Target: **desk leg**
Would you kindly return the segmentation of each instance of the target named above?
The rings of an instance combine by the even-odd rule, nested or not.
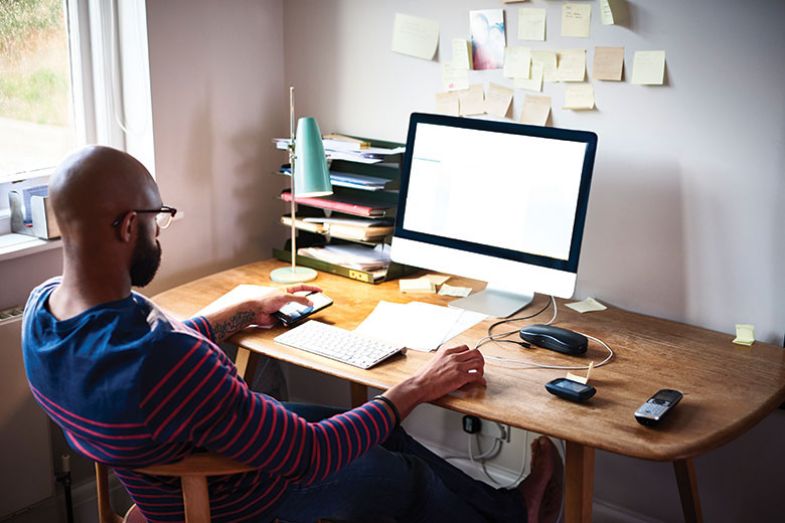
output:
[[[567,441],[566,446],[566,468],[564,522],[569,523],[590,523],[592,518],[592,503],[594,472],[595,452],[594,448]]]
[[[353,382],[350,383],[351,391],[351,404],[352,408],[358,407],[368,401],[368,387],[364,385]]]
[[[697,487],[697,481],[694,464],[691,459],[673,461],[685,522],[690,523],[698,523],[703,521],[699,497]]]
[[[246,380],[246,382],[252,383],[255,375],[259,355],[255,352],[242,347],[238,345],[235,361],[235,365],[237,368],[239,376]]]

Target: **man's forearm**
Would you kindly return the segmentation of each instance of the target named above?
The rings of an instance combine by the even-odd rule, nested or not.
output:
[[[242,303],[217,312],[206,315],[205,317],[212,327],[216,341],[223,341],[235,333],[243,329],[251,324],[255,317],[256,313],[251,305]]]

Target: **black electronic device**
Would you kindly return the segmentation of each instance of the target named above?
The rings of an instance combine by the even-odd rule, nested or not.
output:
[[[667,389],[663,389],[659,391],[640,407],[636,411],[634,415],[637,421],[642,424],[648,426],[652,426],[658,424],[662,419],[682,398],[683,394],[677,390]]]
[[[548,392],[564,399],[576,402],[582,402],[587,400],[595,395],[596,391],[595,387],[565,378],[557,378],[545,384],[545,387]]]
[[[588,339],[583,335],[563,328],[542,324],[535,324],[524,327],[520,330],[520,337],[525,341],[534,345],[561,353],[572,355],[579,355],[583,354],[587,351],[588,343]]]
[[[272,314],[281,321],[284,326],[288,327],[299,322],[309,316],[333,304],[333,300],[322,293],[310,293],[304,294],[312,303],[311,307],[295,302],[290,302],[285,305],[278,311]]]

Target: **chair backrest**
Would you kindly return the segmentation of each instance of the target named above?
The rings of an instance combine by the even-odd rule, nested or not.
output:
[[[144,474],[180,478],[185,512],[185,523],[208,523],[211,521],[207,477],[212,476],[237,474],[253,471],[251,467],[219,455],[210,453],[202,453],[189,456],[178,462],[162,465],[154,465],[137,469],[136,471]],[[103,465],[96,462],[96,479],[98,499],[99,523],[123,523],[124,519],[112,510],[108,493],[108,479],[107,468]]]

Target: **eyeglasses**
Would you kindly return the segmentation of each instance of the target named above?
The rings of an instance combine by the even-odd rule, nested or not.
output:
[[[167,206],[163,206],[158,209],[133,209],[124,213],[112,222],[112,227],[116,227],[120,225],[124,217],[128,212],[145,213],[156,213],[155,219],[157,224],[160,229],[166,229],[171,223],[177,212],[177,209]]]

